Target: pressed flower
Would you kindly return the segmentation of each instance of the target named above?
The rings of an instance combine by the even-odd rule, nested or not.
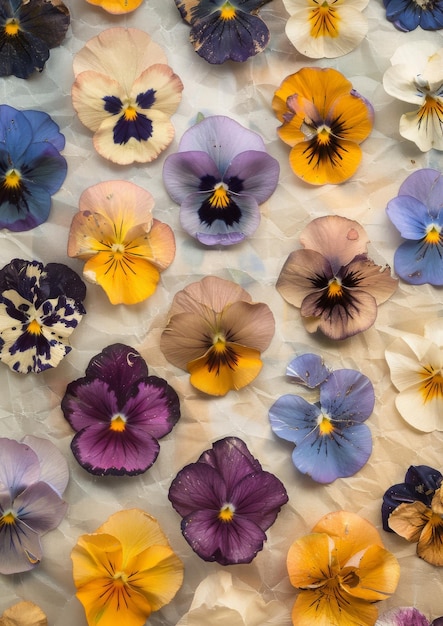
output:
[[[6,228],[12,231],[22,231],[31,229],[46,221],[50,211],[52,195],[59,190],[66,177],[67,167],[66,161],[60,153],[66,143],[64,137],[59,131],[59,127],[46,113],[31,110],[19,111],[7,105],[0,105],[0,228]]]
[[[427,466],[410,466],[405,476],[405,482],[391,486],[385,493],[383,497],[382,512],[383,526],[385,530],[392,531],[411,542],[417,543],[417,552],[418,556],[433,565],[443,566],[443,505],[442,476],[439,471]]]
[[[73,64],[75,79],[72,90],[72,102],[81,122],[94,133],[93,144],[98,153],[105,158],[122,165],[138,162],[150,162],[169,146],[174,136],[174,128],[169,118],[176,110],[180,102],[183,85],[179,78],[167,64],[166,56],[160,46],[154,43],[148,34],[138,29],[120,28],[110,28],[91,39],[76,55]]]
[[[83,275],[85,279],[103,288],[112,304],[133,304],[145,300],[155,292],[160,278],[160,273],[171,264],[175,256],[175,240],[171,227],[151,217],[154,201],[149,192],[128,181],[108,181],[91,186],[82,193],[79,203],[79,212],[74,216],[71,226],[68,243],[68,255],[85,260]]]
[[[180,220],[185,231],[206,245],[228,245],[238,243],[257,229],[260,219],[259,205],[266,201],[274,191],[278,183],[279,165],[276,159],[267,154],[264,142],[258,134],[247,129],[228,117],[214,116],[204,119],[185,132],[178,147],[178,152],[167,157],[163,171],[163,178],[166,188],[172,199],[180,205]]]
[[[0,619],[0,626],[48,626],[48,622],[46,616],[40,607],[29,601],[22,601],[5,610]]]
[[[405,281],[412,284],[422,284],[427,283],[439,286],[443,285],[443,215],[441,199],[443,194],[443,177],[440,172],[432,169],[421,169],[408,176],[401,186],[397,197],[389,202],[387,208],[388,216],[405,240],[396,251],[394,258],[394,268],[397,274]]]
[[[424,152],[434,149],[443,151],[443,48],[437,49],[435,45],[428,41],[419,41],[404,44],[398,48],[391,59],[392,66],[385,71],[383,78],[383,85],[386,92],[395,98],[418,106],[418,108],[401,116],[399,130],[401,136],[415,143],[420,150]]]
[[[374,526],[354,513],[339,511],[327,515],[321,519],[309,534],[295,541],[290,547],[287,558],[287,566],[291,584],[300,590],[293,608],[292,617],[294,626],[331,626],[331,624],[357,624],[361,626],[373,626],[377,618],[377,609],[374,603],[387,598],[394,593],[398,583],[400,572],[400,567],[396,557],[384,548],[379,534]]]
[[[62,400],[61,407],[65,417],[76,432],[71,448],[76,459],[90,473],[100,475],[136,475],[144,472],[156,461],[160,448],[158,440],[170,432],[180,417],[180,408],[178,396],[165,380],[148,374],[146,362],[136,350],[123,344],[112,344],[90,360],[84,377],[70,383]]]
[[[356,171],[362,159],[362,152],[360,145],[369,135],[372,129],[374,113],[372,105],[355,90],[350,83],[337,69],[306,67],[285,78],[275,93],[272,104],[276,115],[281,124],[277,131],[280,138],[291,147],[289,159],[291,167],[296,175],[308,183],[319,185],[328,183],[339,184],[351,177]]]
[[[0,574],[11,574],[31,570],[39,564],[43,555],[40,540],[41,535],[56,528],[64,517],[67,506],[61,497],[69,479],[67,463],[54,444],[47,440],[28,435],[20,442],[6,438],[0,438]]]
[[[443,28],[443,2],[440,0],[384,0],[384,5],[386,9],[386,17],[399,30],[405,32],[411,31],[415,29],[419,26],[425,30],[437,30]]]
[[[224,626],[228,623],[232,626],[262,626],[266,623],[282,624],[289,624],[289,615],[287,609],[281,602],[274,600],[267,602],[262,598],[258,591],[225,570],[220,570],[208,576],[198,585],[188,612],[180,619],[176,626],[200,626],[205,623],[214,626]]]
[[[168,496],[174,508],[182,516],[181,529],[184,537],[196,553],[205,561],[215,561],[222,565],[249,563],[263,547],[266,536],[266,530],[274,523],[281,507],[289,500],[284,486],[276,476],[263,470],[258,460],[253,457],[244,442],[236,437],[227,437],[215,442],[211,448],[202,453],[196,463],[189,464],[180,471],[171,484]]]
[[[293,464],[301,472],[307,474],[319,483],[329,483],[340,477],[352,476],[367,462],[372,450],[372,441],[370,429],[363,423],[372,413],[375,400],[373,386],[368,378],[355,370],[347,369],[340,369],[327,374],[326,378],[319,382],[319,401],[314,404],[297,395],[287,394],[279,398],[270,408],[269,415],[272,431],[281,438],[293,442],[296,446],[292,455]],[[304,355],[293,360],[288,369],[300,370],[297,361],[301,361],[311,385],[318,363],[318,355]]]
[[[160,348],[169,362],[189,372],[191,384],[199,390],[212,395],[224,395],[230,390],[243,388],[256,378],[262,367],[261,354],[269,345],[273,336],[275,327],[274,317],[268,306],[263,303],[253,303],[251,297],[245,290],[235,283],[212,276],[208,276],[198,282],[192,283],[176,294],[169,312],[169,322],[160,339]]]
[[[190,40],[196,52],[207,61],[212,64],[221,64],[228,60],[242,62],[264,50],[269,42],[270,35],[269,30],[264,21],[257,15],[260,8],[271,0],[175,0],[176,5],[183,19],[191,26],[190,35]]]
[[[99,6],[109,13],[116,14],[123,14],[131,12],[138,8],[144,0],[85,0],[90,4],[94,5]]]
[[[37,373],[56,366],[71,351],[68,339],[86,312],[82,303],[86,295],[86,287],[78,275],[70,268],[60,263],[49,263],[45,266],[37,261],[14,259],[0,270],[0,360],[18,373]]]
[[[77,589],[77,596],[84,608],[89,626],[114,626],[119,623],[128,626],[143,626],[152,612],[158,610],[171,601],[181,586],[183,578],[183,564],[173,551],[157,520],[147,513],[139,509],[121,510],[110,516],[106,522],[93,533],[82,535],[72,552],[74,582]]]
[[[443,348],[440,342],[434,343],[442,326],[440,320],[433,324],[425,325],[424,336],[405,333],[394,341],[384,353],[389,367],[392,382],[399,392],[396,397],[395,402],[397,409],[405,421],[418,430],[425,432],[431,432],[435,430],[443,431]]]
[[[375,626],[440,626],[442,618],[438,618],[431,623],[422,612],[413,607],[401,607],[399,608],[393,609],[382,614],[376,622]]]
[[[308,332],[320,331],[331,339],[341,340],[366,330],[374,324],[377,314],[377,306],[386,301],[396,289],[397,281],[391,277],[390,268],[376,265],[366,254],[368,238],[363,228],[356,222],[340,216],[325,216],[314,220],[300,233],[300,239],[305,249],[295,251],[290,254],[281,271],[276,285],[277,289],[286,301],[300,309],[303,322]]]
[[[27,78],[35,71],[42,71],[50,54],[49,50],[60,45],[64,38],[70,23],[70,15],[68,9],[61,0],[0,0],[0,76],[14,75],[20,78]]]
[[[290,16],[286,23],[286,33],[289,39],[298,51],[307,57],[316,58],[335,58],[346,54],[359,45],[366,35],[368,30],[367,20],[361,12],[367,5],[369,0],[283,0],[284,5]]]

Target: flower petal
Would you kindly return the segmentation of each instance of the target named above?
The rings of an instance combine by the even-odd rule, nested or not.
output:
[[[334,423],[341,422],[344,426],[355,422],[359,423],[365,421],[371,414],[374,408],[375,400],[375,395],[373,386],[368,377],[355,370],[347,369],[342,369],[338,370],[334,370],[320,388],[320,404],[323,412],[329,415]]]
[[[40,473],[39,480],[47,483],[61,496],[66,489],[69,479],[69,471],[67,461],[63,455],[51,441],[31,435],[26,435],[22,440],[23,443],[30,447],[37,455],[40,466]]]
[[[39,480],[40,474],[40,466],[38,457],[32,448],[24,444],[8,438],[2,437],[0,440],[0,456],[1,460],[0,467],[0,493],[5,492],[9,494],[11,501],[29,485]]]
[[[322,357],[318,355],[309,353],[301,355],[293,359],[289,364],[286,371],[286,375],[291,378],[291,382],[301,384],[313,389],[325,381],[330,374],[330,372],[324,364]]]
[[[312,626],[313,623],[317,626],[331,626],[331,624],[374,624],[376,620],[378,612],[376,606],[358,598],[353,598],[351,602],[348,596],[337,592],[331,596],[327,595],[320,590],[303,590],[297,597],[292,613],[293,626]]]

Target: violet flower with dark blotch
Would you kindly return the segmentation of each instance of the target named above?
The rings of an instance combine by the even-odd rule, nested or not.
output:
[[[86,312],[82,303],[86,295],[86,286],[74,271],[65,265],[58,263],[49,263],[44,266],[41,262],[14,259],[0,270],[0,359],[14,371],[21,373],[38,373],[58,365],[64,356],[70,352],[69,338]]]
[[[289,372],[302,370],[304,379],[297,381],[310,387],[319,386],[319,402],[312,404],[300,396],[289,394],[280,397],[270,408],[269,415],[272,430],[278,437],[292,442],[296,445],[292,455],[293,463],[299,471],[310,476],[316,481],[322,483],[330,483],[340,477],[347,477],[353,475],[367,462],[372,450],[372,439],[370,429],[363,423],[371,414],[374,406],[375,398],[372,384],[366,376],[354,370],[344,369],[327,372],[318,356],[313,354],[306,354],[293,360],[288,368]],[[311,381],[308,386],[305,380]]]
[[[47,440],[28,435],[20,442],[6,438],[0,438],[0,574],[11,574],[27,571],[37,566],[43,557],[40,536],[57,527],[65,515],[67,505],[61,497],[67,485],[69,477],[67,463],[54,444]]]
[[[397,29],[404,32],[408,32],[414,30],[419,26],[425,30],[437,30],[443,28],[443,0],[432,0],[428,1],[418,0],[384,0],[384,4],[388,21],[392,22]]]
[[[225,116],[211,116],[200,121],[185,132],[179,144],[178,152],[167,157],[163,171],[164,184],[171,198],[180,205],[180,220],[185,231],[205,245],[229,245],[238,243],[256,231],[260,221],[260,205],[270,197],[277,186],[279,175],[279,165],[276,159],[267,154],[264,142],[258,134]]]
[[[71,445],[74,456],[82,467],[94,475],[137,475],[143,473],[155,462],[160,450],[158,440],[170,432],[180,417],[180,407],[177,393],[161,378],[148,375],[148,367],[139,353],[132,348],[123,344],[114,344],[107,347],[90,361],[84,377],[70,383],[62,400],[61,407],[65,417],[76,432]]]
[[[181,470],[173,481],[169,491],[169,498],[174,508],[182,517],[181,528],[183,535],[194,551],[205,561],[215,561],[222,565],[249,563],[263,547],[266,536],[265,532],[274,522],[282,506],[289,500],[284,486],[276,476],[263,470],[258,460],[252,456],[244,442],[236,437],[227,437],[214,443],[212,449],[205,451],[196,462],[188,465]]]

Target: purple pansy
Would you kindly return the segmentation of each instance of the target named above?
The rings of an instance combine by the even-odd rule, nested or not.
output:
[[[161,378],[148,375],[148,366],[137,350],[123,344],[113,344],[91,359],[86,369],[85,376],[69,384],[61,405],[65,417],[76,432],[71,444],[72,451],[79,464],[90,473],[97,475],[137,475],[143,473],[155,462],[160,448],[158,440],[170,432],[180,417],[180,407],[177,393]]]
[[[185,231],[206,245],[228,245],[237,243],[256,231],[260,221],[259,205],[266,201],[276,189],[279,175],[279,165],[276,159],[267,154],[263,140],[258,134],[247,129],[235,121],[225,116],[211,116],[199,122],[185,132],[179,144],[178,152],[167,157],[163,171],[164,184],[171,198],[180,205],[180,220]]]
[[[314,404],[297,395],[288,394],[281,397],[273,404],[269,412],[271,427],[276,435],[295,444],[292,459],[295,466],[299,471],[310,476],[316,481],[322,483],[329,483],[340,477],[347,477],[353,475],[367,462],[372,450],[372,441],[370,429],[363,423],[371,414],[374,406],[375,398],[372,384],[368,378],[357,371],[349,369],[336,370],[326,375],[317,355],[310,354],[297,357],[289,366],[288,373],[302,370],[311,388],[316,379],[319,387],[319,401]],[[300,378],[297,382],[307,384]]]
[[[48,263],[45,267],[41,262],[14,259],[0,270],[0,360],[19,373],[40,372],[56,366],[70,350],[69,337],[86,312],[82,303],[86,295],[86,287],[78,275],[71,268],[59,263]]]
[[[249,563],[263,547],[266,536],[265,532],[274,522],[283,504],[289,500],[284,486],[276,476],[263,470],[258,460],[252,456],[244,442],[236,437],[227,437],[214,443],[212,448],[203,452],[197,462],[188,465],[181,470],[173,481],[169,491],[169,498],[174,508],[182,517],[181,527],[183,535],[194,551],[205,561],[215,561],[223,565]]]
[[[176,5],[182,17],[191,26],[190,40],[198,54],[211,64],[221,64],[228,60],[242,62],[264,50],[269,41],[270,35],[269,30],[265,23],[257,14],[260,8],[271,0],[175,0]]]
[[[439,171],[432,169],[421,169],[408,176],[401,186],[397,197],[389,202],[386,210],[389,218],[398,230],[403,238],[407,239],[397,250],[394,257],[394,269],[401,278],[410,284],[422,284],[427,283],[438,286],[443,285],[443,212],[442,208],[443,184],[443,176]]]
[[[40,563],[42,556],[40,536],[57,527],[65,515],[67,505],[61,497],[68,483],[68,469],[66,461],[54,444],[47,440],[28,435],[20,442],[6,438],[0,438],[0,574],[12,574],[32,569]]]
[[[389,21],[393,23],[396,28],[404,32],[408,32],[414,30],[419,26],[425,30],[437,30],[443,28],[443,0],[384,0],[384,5],[386,9],[386,16]]]
[[[392,609],[382,614],[376,622],[375,626],[441,626],[443,623],[443,617],[437,618],[431,622],[427,619],[425,615],[417,609],[413,607],[399,607],[401,608]]]

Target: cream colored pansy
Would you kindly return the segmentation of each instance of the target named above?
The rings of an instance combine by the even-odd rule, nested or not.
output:
[[[366,17],[362,14],[362,10],[367,6],[369,0],[282,0],[290,16],[286,24],[286,33],[290,41],[299,52],[310,58],[333,58],[345,55],[358,46],[367,34],[368,28]]]

